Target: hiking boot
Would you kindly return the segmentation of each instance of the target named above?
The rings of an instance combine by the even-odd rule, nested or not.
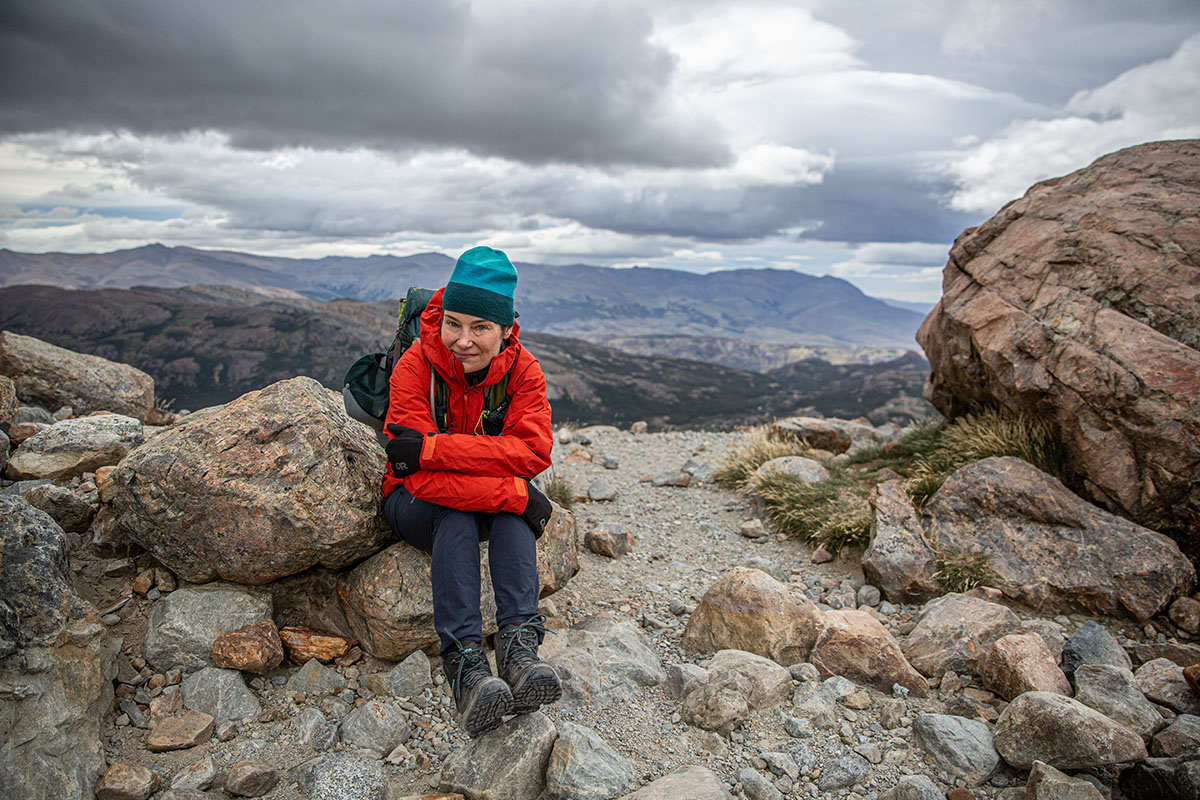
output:
[[[543,705],[556,701],[562,695],[562,688],[558,676],[550,665],[538,658],[538,635],[545,618],[538,615],[521,622],[508,624],[497,633],[494,640],[499,675],[511,687],[513,699],[513,713],[520,714],[532,711]]]
[[[513,712],[513,697],[507,684],[502,679],[492,676],[486,655],[479,643],[466,642],[448,652],[443,659],[443,671],[449,682],[459,715],[459,722],[469,737],[473,738],[500,725],[505,715]]]

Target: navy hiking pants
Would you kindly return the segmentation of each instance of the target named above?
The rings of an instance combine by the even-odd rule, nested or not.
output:
[[[459,511],[415,498],[403,487],[388,496],[384,504],[384,514],[393,532],[403,541],[432,555],[431,575],[435,628],[439,636],[443,655],[456,646],[454,641],[482,643],[480,541],[488,540],[490,572],[496,607],[496,622],[499,627],[526,620],[538,613],[539,584],[536,555],[536,538],[532,529],[521,517],[513,514]]]

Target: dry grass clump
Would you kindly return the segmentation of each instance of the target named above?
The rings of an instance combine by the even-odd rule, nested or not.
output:
[[[569,511],[574,508],[576,500],[576,493],[574,487],[568,479],[551,470],[544,475],[540,482],[542,490],[551,501]]]
[[[1061,475],[1061,456],[1052,425],[1048,421],[1002,410],[988,410],[959,418],[939,431],[932,448],[916,456],[907,489],[918,509],[940,488],[945,479],[963,465],[989,457],[1016,456],[1052,475]]]
[[[937,554],[938,566],[935,576],[948,592],[965,592],[978,586],[989,585],[995,577],[990,565],[990,556],[986,553],[957,549],[942,551]]]
[[[775,458],[787,456],[803,456],[809,451],[806,445],[794,439],[783,440],[771,439],[763,427],[754,430],[746,443],[731,450],[714,476],[715,481],[732,489],[743,490],[747,488],[747,483],[761,465]]]
[[[770,472],[747,483],[746,488],[761,504],[777,530],[790,537],[802,538],[835,551],[847,545],[867,543],[872,519],[870,509],[861,493],[862,489],[852,476],[835,467],[829,480],[819,483],[809,483],[794,475],[781,472]]]

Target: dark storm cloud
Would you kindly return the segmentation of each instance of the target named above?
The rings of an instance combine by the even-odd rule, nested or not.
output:
[[[159,0],[42,0],[4,5],[0,23],[0,132],[129,130],[141,134],[168,134],[211,129],[228,134],[236,146],[266,149],[282,146],[406,148],[451,147],[533,163],[633,164],[667,166],[711,166],[731,158],[716,124],[674,104],[666,89],[675,63],[668,53],[648,42],[652,21],[633,6],[580,3],[469,4],[420,0],[326,3],[273,0],[211,0],[201,3],[170,3]]]
[[[882,3],[877,0],[839,0],[822,4],[817,17],[848,29],[861,43],[856,55],[877,69],[934,74],[1002,92],[1010,92],[1033,102],[1062,105],[1077,91],[1104,84],[1126,70],[1172,53],[1200,25],[1200,4],[1193,0],[1051,0],[1034,3],[1006,3],[987,0],[932,0],[922,3]]]
[[[980,224],[988,215],[967,214],[946,207],[942,199],[948,195],[952,187],[949,181],[937,185],[918,175],[894,169],[840,164],[820,185],[810,187],[795,199],[794,213],[820,223],[805,233],[803,238],[839,242],[950,242],[967,227]]]
[[[858,243],[873,242],[950,242],[966,227],[978,224],[986,217],[949,210],[940,199],[948,195],[952,187],[948,180],[938,185],[919,175],[889,166],[838,164],[817,184],[754,187],[738,190],[699,192],[687,189],[645,192],[644,196],[619,198],[591,191],[541,202],[543,206],[593,227],[634,235],[665,235],[717,242],[760,239],[803,226],[803,238],[821,241]]]

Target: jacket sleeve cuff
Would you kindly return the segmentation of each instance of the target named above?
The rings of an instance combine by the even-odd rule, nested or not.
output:
[[[434,451],[436,447],[437,434],[430,434],[425,436],[422,445],[420,456],[420,460],[423,465],[429,463],[433,456]]]

